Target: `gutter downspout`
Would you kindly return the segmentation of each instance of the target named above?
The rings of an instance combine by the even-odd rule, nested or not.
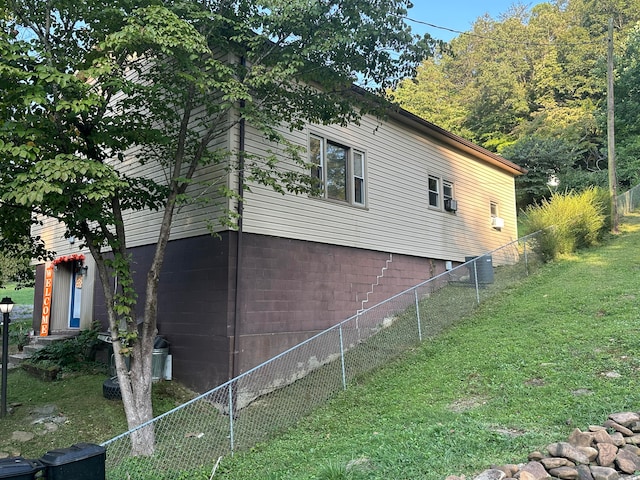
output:
[[[229,371],[230,379],[235,378],[238,374],[239,341],[238,334],[240,330],[241,318],[240,313],[241,305],[240,276],[243,253],[243,214],[244,206],[243,201],[244,187],[245,145],[245,138],[246,132],[245,119],[241,117],[239,123],[238,156],[239,154],[238,173],[238,187],[237,194],[239,195],[237,209],[238,216],[237,225],[236,250],[234,312],[233,339],[231,345],[231,363]],[[240,66],[246,67],[246,60],[243,55],[240,59]],[[241,111],[245,106],[245,101],[241,99],[240,104]]]

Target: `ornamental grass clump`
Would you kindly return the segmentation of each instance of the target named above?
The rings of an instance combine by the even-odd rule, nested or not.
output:
[[[544,261],[551,261],[561,254],[568,254],[580,249],[595,245],[607,230],[608,223],[607,206],[607,194],[601,189],[592,187],[578,193],[572,191],[563,194],[553,193],[550,199],[544,199],[538,204],[530,206],[525,210],[524,224],[527,230],[531,232],[542,230],[542,234],[538,241],[537,249]]]

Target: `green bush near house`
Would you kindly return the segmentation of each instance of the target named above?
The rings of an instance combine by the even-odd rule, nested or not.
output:
[[[524,227],[527,232],[543,231],[543,235],[538,240],[537,249],[544,261],[551,261],[561,254],[570,254],[577,250],[595,245],[603,236],[607,232],[610,225],[610,215],[608,211],[608,194],[603,189],[592,187],[579,193],[569,192],[562,194],[556,193],[552,194],[551,198],[542,200],[539,204],[529,206],[524,213],[523,222]]]
[[[104,366],[100,365],[95,362],[95,351],[100,342],[97,337],[100,329],[99,323],[94,323],[90,329],[81,331],[77,336],[66,340],[53,343],[34,353],[29,360],[25,362],[28,366],[43,367],[56,367],[63,371],[94,371],[97,369],[104,369]]]
[[[28,343],[28,338],[29,333],[32,328],[32,324],[31,320],[19,320],[17,321],[12,321],[9,325],[9,334],[8,338],[9,342],[9,345],[17,345],[19,349]]]

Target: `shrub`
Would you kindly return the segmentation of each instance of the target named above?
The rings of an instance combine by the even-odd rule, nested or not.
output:
[[[19,320],[17,321],[12,321],[9,325],[9,332],[8,337],[10,345],[16,345],[20,348],[25,345],[28,341],[28,336],[30,331],[32,327],[32,322],[29,320]]]
[[[69,339],[52,343],[34,353],[29,360],[30,363],[36,365],[40,364],[57,366],[61,369],[69,371],[82,371],[95,366],[95,351],[99,341],[97,337],[100,325],[97,322],[92,325],[91,329],[81,331],[77,336]]]
[[[544,261],[551,261],[560,254],[572,253],[578,249],[585,248],[596,244],[607,230],[608,220],[608,194],[600,188],[591,187],[579,193],[569,192],[563,194],[553,193],[550,199],[544,199],[538,204],[530,206],[526,210],[523,222],[527,231],[531,232],[542,230],[542,234],[538,240],[537,250]]]

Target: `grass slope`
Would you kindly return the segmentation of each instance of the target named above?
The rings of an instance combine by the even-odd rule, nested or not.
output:
[[[8,297],[17,305],[32,305],[34,301],[34,291],[33,287],[27,288],[16,289],[15,284],[11,284],[4,288],[0,288],[0,299]]]
[[[472,476],[494,464],[526,462],[527,454],[551,442],[565,440],[572,429],[602,423],[610,412],[640,409],[640,355],[638,277],[640,273],[640,215],[627,216],[622,233],[606,245],[550,264],[518,286],[492,299],[464,323],[410,351],[400,359],[367,376],[281,436],[223,460],[215,478],[230,480],[249,479],[442,479],[451,474]]]

